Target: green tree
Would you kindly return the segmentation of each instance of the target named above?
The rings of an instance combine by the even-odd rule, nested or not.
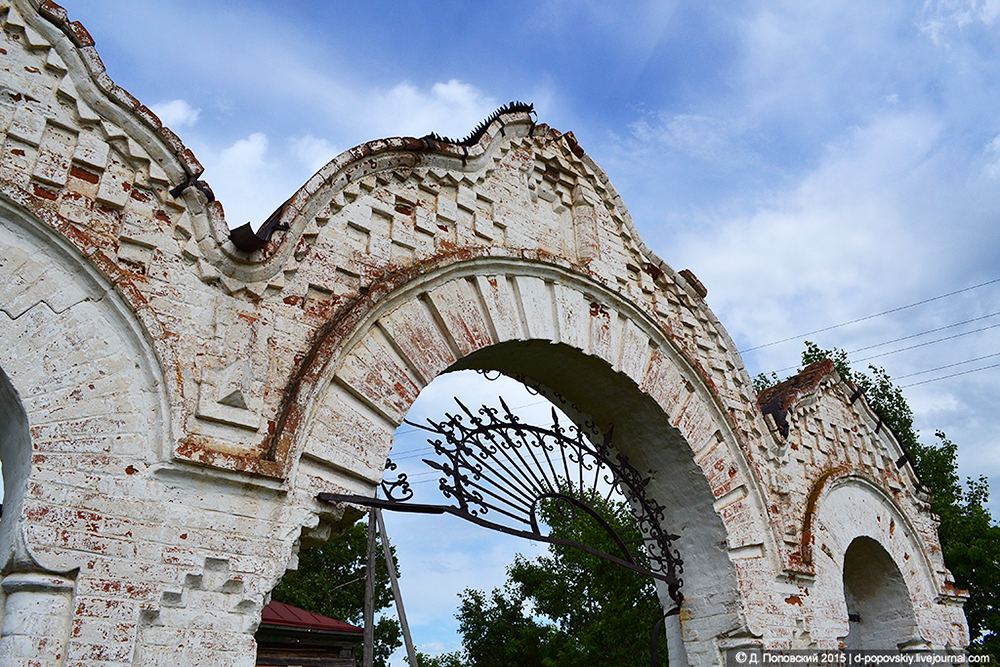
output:
[[[347,528],[341,537],[316,547],[300,550],[298,569],[287,573],[272,593],[271,599],[360,626],[363,624],[364,592],[367,569],[367,522],[358,522]],[[399,623],[394,619],[383,617],[377,621],[374,632],[374,665],[386,667],[390,654],[402,644]],[[376,559],[375,578],[375,613],[392,605],[393,599],[384,560],[380,556]],[[362,652],[359,648],[356,656],[358,665],[362,664]]]
[[[463,667],[464,664],[460,652],[455,652],[445,653],[435,656],[429,656],[420,652],[416,653],[418,667]]]
[[[561,644],[563,637],[554,626],[540,621],[526,612],[527,601],[524,593],[508,582],[503,590],[494,589],[488,598],[483,591],[467,589],[462,595],[458,617],[467,664],[477,667],[501,667],[509,665],[518,665],[522,667],[542,667],[551,664],[551,656],[557,655],[556,643]]]
[[[921,444],[913,425],[913,414],[902,392],[883,368],[869,365],[869,374],[850,369],[847,353],[841,349],[825,350],[806,340],[802,361],[803,367],[821,359],[831,359],[842,379],[862,390],[868,403],[891,429],[911,456],[921,482],[931,491],[931,510],[941,518],[938,530],[945,563],[952,573],[957,586],[968,590],[970,595],[965,607],[972,643],[969,650],[974,654],[989,655],[995,660],[1000,658],[1000,529],[986,506],[990,494],[986,476],[967,480],[964,489],[957,471],[957,446],[941,431],[936,432],[936,443]],[[761,373],[755,381],[767,382],[768,378]]]
[[[580,665],[605,665],[619,667],[649,665],[650,633],[663,614],[652,579],[572,547],[549,545],[548,554],[529,561],[519,554],[508,569],[508,581],[503,589],[494,589],[488,597],[483,591],[465,590],[458,615],[467,664],[482,667],[516,664],[528,667],[576,667]],[[613,554],[617,548],[608,534],[581,511],[574,516],[560,501],[550,501],[542,506],[542,514],[553,536],[572,539]],[[626,541],[640,537],[630,510],[625,503],[613,503],[605,518]]]
[[[967,479],[963,490],[957,472],[957,447],[942,431],[936,433],[939,443],[935,446],[917,445],[912,451],[920,478],[932,493],[931,510],[941,518],[938,530],[945,563],[954,576],[956,585],[969,591],[969,597],[964,608],[970,628],[972,654],[990,655],[994,660],[1000,659],[1000,525],[996,524],[986,506],[989,496],[988,482],[985,476]]]

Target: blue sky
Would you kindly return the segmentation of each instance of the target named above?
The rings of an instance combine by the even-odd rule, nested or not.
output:
[[[540,121],[574,134],[620,191],[645,241],[675,269],[690,268],[709,289],[708,301],[742,350],[1000,279],[1000,0],[846,1],[667,2],[515,1],[208,3],[191,0],[63,0],[70,16],[90,29],[111,78],[155,110],[198,156],[232,226],[262,220],[331,157],[364,141],[385,136],[440,134],[462,137],[496,107],[513,99],[535,102]],[[1000,282],[813,336],[815,342],[852,351],[976,318],[984,319],[853,355],[856,359],[957,334],[958,338],[872,359],[904,385],[999,363],[1000,327],[966,333],[1000,323]],[[942,428],[959,444],[962,476],[989,474],[994,492],[993,513],[1000,516],[1000,367],[906,388],[923,438]],[[436,557],[417,544],[403,557],[404,585],[418,643],[443,649],[457,646],[442,585],[418,563],[453,573],[444,579],[482,588],[499,583],[514,546],[469,550],[479,537],[464,536]],[[797,341],[758,349],[744,355],[750,373],[795,366],[802,344]],[[407,538],[402,524],[389,527],[402,547]],[[909,375],[956,363],[940,372]]]

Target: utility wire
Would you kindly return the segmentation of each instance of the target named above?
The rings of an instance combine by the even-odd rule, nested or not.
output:
[[[858,363],[881,357],[890,355],[954,339],[995,328],[1000,327],[1000,323],[949,336],[902,348],[897,349],[856,360]]]
[[[993,368],[1000,367],[1000,363],[998,363],[983,367],[974,369],[973,369],[931,379],[904,385],[901,385],[900,388],[906,388],[920,385],[969,374]]]
[[[853,354],[898,342],[915,338],[932,333],[942,331],[1000,315],[1000,311],[990,314],[943,326],[906,336],[856,349],[847,354]]]
[[[910,346],[873,355],[864,358],[852,360],[851,363],[859,363],[886,356],[958,338],[988,330],[1000,327],[1000,323],[991,325],[953,335],[940,338]],[[952,327],[958,325],[950,325],[879,344],[869,346],[846,352],[848,356],[855,353],[888,344],[924,335]],[[783,372],[789,370],[795,369],[799,365],[795,365],[775,370],[775,373]],[[974,320],[970,320],[959,324],[964,324]]]
[[[994,357],[1000,356],[1000,352],[991,354],[959,362],[957,362],[934,368],[898,376],[894,379],[898,381],[899,380],[942,370]]]
[[[860,322],[919,306],[969,291],[1000,282],[1000,278],[992,280],[934,297],[848,321],[772,342],[737,351],[743,353],[768,347],[795,340],[799,340],[805,337],[839,328]]]

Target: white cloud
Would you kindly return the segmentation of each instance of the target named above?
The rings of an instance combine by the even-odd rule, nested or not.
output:
[[[1000,16],[1000,0],[984,0],[980,9],[979,14],[980,19],[987,25],[992,25],[995,20]]]
[[[850,79],[844,74],[852,69],[855,75],[874,68],[868,61],[873,50],[884,46],[884,41],[876,38],[884,18],[881,12],[869,12],[868,8],[853,10],[849,3],[828,2],[812,3],[779,0],[767,3],[743,25],[742,38],[743,51],[739,66],[747,102],[757,111],[780,115],[816,112],[834,108],[843,83]],[[857,77],[851,82],[855,85],[866,82],[864,77]],[[860,22],[857,15],[863,12],[865,16]]]
[[[914,414],[927,422],[939,421],[943,413],[951,413],[957,416],[968,412],[969,406],[962,404],[953,393],[935,388],[932,383],[926,390],[912,390],[907,392],[908,402]]]
[[[164,103],[151,105],[150,108],[160,119],[163,124],[171,128],[186,127],[192,126],[197,122],[201,110],[191,107],[187,101],[181,99],[177,99]]]
[[[1000,0],[926,0],[918,24],[921,33],[927,35],[936,46],[951,47],[950,37],[953,30],[961,30],[979,21],[986,26],[991,26],[1000,14]]]
[[[983,153],[989,161],[983,168],[983,172],[986,177],[991,179],[1000,180],[1000,135],[998,135],[988,144]]]
[[[262,133],[255,133],[244,139],[239,140],[229,147],[223,150],[220,155],[220,167],[239,176],[244,176],[254,173],[264,164],[264,158],[267,152],[269,143],[266,135]]]
[[[431,656],[437,655],[446,651],[446,647],[441,642],[428,642],[420,646],[421,652]]]
[[[737,122],[704,115],[690,114],[665,115],[661,113],[643,118],[630,125],[630,130],[636,143],[648,146],[654,144],[661,148],[678,152],[697,159],[708,161],[723,159],[729,160],[733,151],[734,141],[743,130]]]
[[[374,91],[371,95],[371,112],[375,120],[384,129],[380,135],[403,135],[422,136],[432,132],[459,140],[468,134],[499,105],[475,86],[453,79],[446,82],[439,82],[432,85],[429,91],[420,89],[408,82],[401,82],[385,92]]]
[[[228,225],[232,228],[249,222],[255,227],[260,225],[270,213],[302,185],[301,174],[285,168],[280,159],[272,154],[268,137],[262,133],[254,133],[218,151],[213,150],[209,147],[198,147],[197,153],[206,169],[204,178],[211,186],[218,201],[223,204]]]
[[[293,137],[289,139],[291,150],[294,156],[311,171],[315,173],[341,152],[334,148],[330,141],[324,138],[318,138],[311,135],[301,137]]]
[[[580,40],[582,28],[601,44],[605,57],[611,57],[624,62],[626,75],[634,75],[648,63],[661,42],[680,3],[678,0],[629,0],[610,3],[597,0],[545,0],[533,4],[533,14],[528,23],[531,27],[548,35],[550,39]]]
[[[888,115],[873,120],[869,126],[851,129],[843,138],[828,145],[823,160],[791,186],[745,203],[750,209],[677,234],[667,259],[691,268],[710,289],[710,302],[731,331],[748,337],[755,345],[879,310],[887,289],[897,294],[921,282],[936,250],[926,243],[927,232],[940,224],[927,202],[934,198],[933,186],[924,181],[939,131],[932,119],[917,115]]]

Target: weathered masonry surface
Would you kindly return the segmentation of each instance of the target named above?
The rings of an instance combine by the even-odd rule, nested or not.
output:
[[[0,0],[0,442],[6,494],[0,536],[3,569],[0,665],[252,665],[261,608],[302,540],[324,540],[357,511],[321,505],[316,493],[373,493],[398,425],[421,388],[447,369],[478,368],[522,375],[564,395],[604,429],[614,425],[615,443],[651,480],[648,491],[669,509],[665,519],[685,557],[684,601],[672,664],[714,665],[726,648],[903,644],[905,648],[959,649],[968,641],[961,594],[950,585],[926,499],[896,440],[830,366],[819,365],[768,394],[765,418],[734,345],[705,302],[706,290],[690,272],[675,272],[643,244],[619,195],[571,134],[561,134],[516,108],[492,120],[474,145],[403,138],[366,143],[334,159],[287,201],[279,216],[289,227],[251,255],[232,246],[220,203],[209,200],[198,161],[153,113],[107,77],[87,31],[52,2]],[[864,592],[881,586],[892,601],[892,624],[869,627],[885,611]]]

